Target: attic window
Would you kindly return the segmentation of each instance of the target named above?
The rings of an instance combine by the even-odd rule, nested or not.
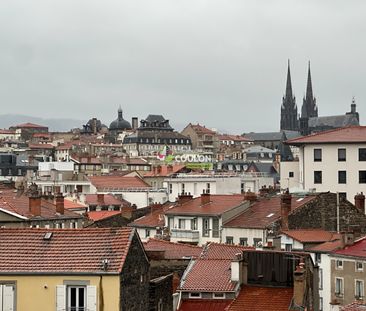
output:
[[[45,234],[43,238],[45,240],[50,240],[53,234],[52,232],[49,232],[45,233]]]
[[[265,217],[269,218],[272,217],[274,214],[275,213],[271,213]]]

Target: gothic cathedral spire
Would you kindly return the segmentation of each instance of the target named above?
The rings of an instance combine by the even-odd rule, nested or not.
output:
[[[306,94],[303,100],[303,104],[301,112],[301,118],[305,118],[316,117],[318,116],[318,109],[316,105],[316,100],[314,96],[313,95],[312,85],[311,74],[310,66],[310,62],[309,60],[308,71],[307,86],[306,90]]]
[[[296,131],[299,129],[299,125],[297,111],[297,107],[295,97],[293,96],[291,79],[290,68],[290,61],[288,60],[287,80],[286,83],[286,91],[285,96],[283,96],[281,109],[281,113],[280,130],[291,130]]]

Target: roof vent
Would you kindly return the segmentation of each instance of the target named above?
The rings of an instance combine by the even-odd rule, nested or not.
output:
[[[45,240],[50,240],[53,234],[52,232],[49,232],[45,233],[45,234],[43,238]]]

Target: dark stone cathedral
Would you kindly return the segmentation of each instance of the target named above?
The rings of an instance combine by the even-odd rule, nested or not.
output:
[[[292,87],[290,69],[290,65],[288,64],[286,87],[286,92],[282,100],[281,112],[280,131],[298,131],[303,135],[307,135],[316,132],[353,125],[359,125],[359,115],[356,111],[355,99],[352,100],[351,111],[343,115],[319,117],[318,114],[318,107],[316,104],[316,100],[313,94],[310,66],[310,62],[309,61],[306,94],[304,97],[300,115],[298,115],[298,111],[296,103],[296,99],[292,91]]]

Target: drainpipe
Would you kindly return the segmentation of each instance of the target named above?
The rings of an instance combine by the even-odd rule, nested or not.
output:
[[[340,206],[338,205],[340,205],[339,198],[339,192],[337,192],[336,195],[337,212],[337,232],[339,235],[340,231],[340,227],[339,210]]]

